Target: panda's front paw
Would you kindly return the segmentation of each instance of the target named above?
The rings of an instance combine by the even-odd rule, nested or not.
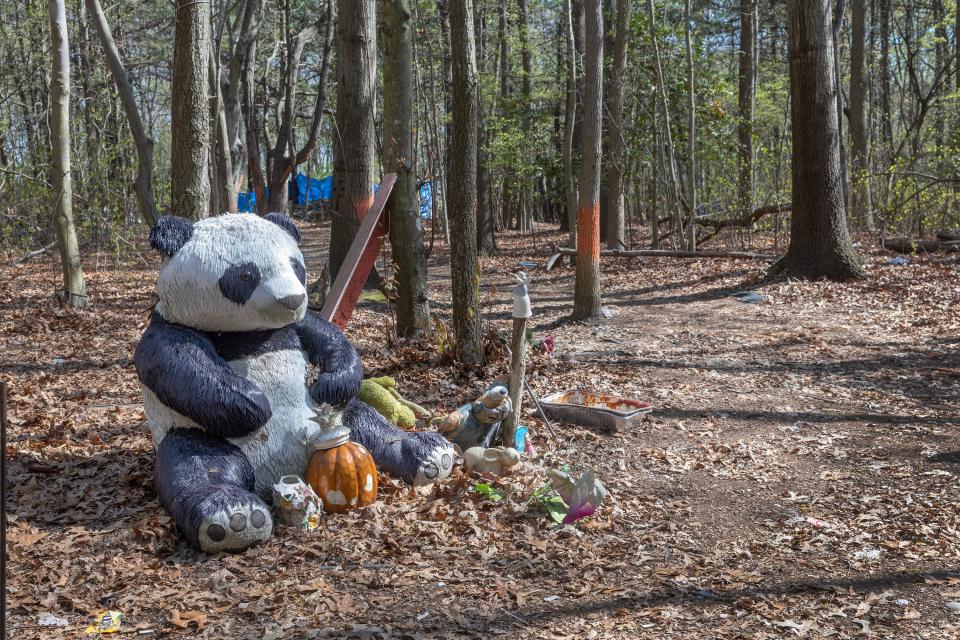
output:
[[[201,550],[208,553],[216,553],[222,551],[242,551],[270,537],[273,525],[269,509],[259,497],[238,487],[230,486],[221,486],[203,502],[204,517],[201,521],[196,534],[197,543]]]
[[[416,475],[411,484],[421,486],[444,481],[451,474],[454,458],[454,449],[449,443],[439,442],[429,451],[421,462],[417,470]]]

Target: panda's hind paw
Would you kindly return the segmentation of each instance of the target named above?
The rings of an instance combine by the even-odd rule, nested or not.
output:
[[[207,553],[214,553],[222,551],[239,552],[269,538],[272,532],[273,524],[269,509],[259,497],[238,487],[224,486],[204,501],[205,513],[198,528],[197,537],[198,546]]]
[[[455,452],[450,444],[444,440],[429,450],[425,458],[421,461],[412,484],[416,486],[420,486],[442,482],[449,476],[452,470]]]

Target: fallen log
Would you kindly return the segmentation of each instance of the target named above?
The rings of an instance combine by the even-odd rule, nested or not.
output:
[[[52,242],[47,245],[36,250],[31,251],[19,258],[12,261],[11,264],[14,265],[18,265],[26,261],[35,256],[45,253],[54,247],[56,243]]]
[[[705,242],[715,236],[724,228],[743,228],[750,227],[761,218],[769,214],[791,211],[792,207],[792,203],[780,203],[757,208],[749,214],[738,218],[719,220],[710,220],[698,221],[698,224],[712,227],[713,231],[702,238],[699,242]]]
[[[765,216],[773,213],[790,212],[792,208],[792,203],[778,203],[757,208],[748,214],[737,218],[716,219],[717,216],[727,214],[729,210],[708,214],[704,216],[699,216],[695,219],[696,225],[712,228],[711,232],[697,240],[698,245],[713,238],[724,228],[745,228],[751,226]],[[659,219],[660,224],[671,221],[670,216]],[[661,239],[669,237],[673,230],[662,235]]]
[[[960,251],[960,240],[927,240],[896,237],[882,240],[882,246],[886,249],[900,253],[910,253],[944,251],[953,252]]]
[[[728,252],[716,251],[682,251],[651,249],[625,250],[611,250],[605,249],[600,251],[601,257],[668,257],[693,259],[704,258],[723,258],[769,260],[776,260],[777,256],[747,252],[732,251]],[[546,270],[550,270],[563,255],[576,256],[576,249],[571,248],[554,246],[552,257],[547,261]]]

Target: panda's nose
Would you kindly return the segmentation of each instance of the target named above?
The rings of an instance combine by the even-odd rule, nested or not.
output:
[[[302,304],[306,297],[305,294],[296,294],[290,295],[278,299],[278,301],[281,305],[290,310],[297,310]]]

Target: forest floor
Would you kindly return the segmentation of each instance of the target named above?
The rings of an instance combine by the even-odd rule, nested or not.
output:
[[[11,639],[78,637],[99,609],[121,610],[126,636],[233,638],[652,638],[960,638],[960,266],[919,257],[906,266],[887,265],[889,255],[863,247],[871,278],[857,283],[762,282],[767,262],[738,260],[612,259],[603,262],[603,296],[613,317],[595,324],[570,323],[574,270],[566,265],[546,273],[542,267],[560,233],[501,237],[499,257],[482,259],[484,312],[491,330],[508,333],[511,275],[521,261],[532,261],[533,332],[556,337],[553,356],[532,355],[528,377],[538,395],[577,386],[649,400],[656,408],[643,422],[618,433],[600,433],[560,423],[554,440],[525,403],[523,421],[534,429],[537,456],[497,483],[505,498],[496,503],[472,491],[461,468],[444,485],[416,490],[382,478],[379,502],[366,510],[329,518],[315,533],[279,528],[273,539],[249,553],[205,557],[184,546],[152,487],[153,455],[131,357],[148,319],[157,260],[117,267],[87,255],[91,311],[58,310],[51,297],[59,268],[47,258],[0,268],[0,377],[11,385],[8,623]],[[364,302],[348,328],[370,375],[393,374],[403,394],[441,415],[474,398],[490,380],[505,376],[507,364],[497,340],[490,340],[491,363],[479,371],[444,363],[434,342],[391,342],[386,304]],[[592,466],[611,493],[596,516],[568,526],[554,525],[529,499],[549,468],[567,464],[580,470]],[[442,244],[432,255],[431,300],[437,317],[448,322],[451,306]],[[748,290],[764,295],[764,302],[746,304],[730,294]]]

